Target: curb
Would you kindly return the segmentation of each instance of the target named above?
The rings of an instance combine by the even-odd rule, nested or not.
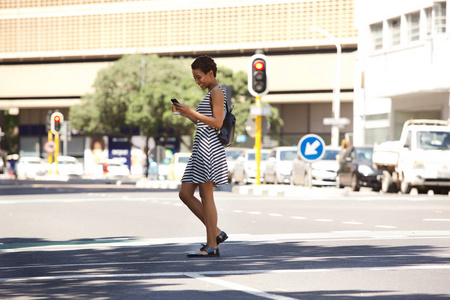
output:
[[[347,193],[343,190],[338,190],[333,187],[308,187],[285,185],[250,185],[248,186],[233,186],[232,192],[243,195],[265,196],[278,197],[325,197],[330,196],[343,195]]]
[[[154,180],[140,180],[136,182],[136,186],[137,188],[156,189],[169,189],[178,190],[180,186],[180,182],[178,181],[174,181]]]

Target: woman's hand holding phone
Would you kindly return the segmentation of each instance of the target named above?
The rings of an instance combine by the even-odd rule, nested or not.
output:
[[[174,115],[180,115],[180,112],[177,111],[176,104],[179,104],[180,103],[177,99],[173,98],[171,99],[172,103],[172,111]]]

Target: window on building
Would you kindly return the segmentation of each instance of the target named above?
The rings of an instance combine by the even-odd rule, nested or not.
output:
[[[409,14],[407,15],[408,31],[408,42],[411,42],[416,41],[420,39],[420,12],[414,12],[416,13]]]
[[[397,46],[400,45],[401,39],[401,32],[400,25],[401,27],[401,22],[400,18],[394,18],[396,19],[389,20],[390,39],[390,43],[391,47]]]
[[[436,2],[435,1],[433,9],[435,10],[434,16],[435,14],[435,22],[436,32],[439,33],[445,33],[446,31],[446,2]]]
[[[371,32],[372,44],[372,48],[374,51],[377,50],[381,50],[383,47],[383,37],[382,30],[383,28],[382,23],[379,23],[371,25]]]
[[[426,24],[426,36],[430,36],[432,33],[432,9],[431,7],[426,9],[425,8]]]

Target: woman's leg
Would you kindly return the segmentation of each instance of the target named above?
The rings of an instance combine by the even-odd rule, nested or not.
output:
[[[213,192],[214,188],[214,182],[207,182],[199,184],[200,195],[203,206],[204,218],[204,223],[206,227],[207,239],[207,245],[215,250],[217,247],[216,237],[218,230],[217,225],[218,219],[217,210],[215,204]]]
[[[204,206],[201,201],[194,196],[195,191],[198,185],[196,184],[182,182],[180,187],[179,196],[183,203],[199,218],[202,223],[206,226],[204,215]],[[217,226],[217,221],[216,223],[216,230],[215,234],[218,235],[222,232]],[[200,191],[201,194],[201,188]],[[214,183],[213,186],[214,188]]]

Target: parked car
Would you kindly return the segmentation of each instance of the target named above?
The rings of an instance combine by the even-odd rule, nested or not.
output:
[[[290,183],[291,174],[292,168],[292,163],[297,154],[297,147],[276,147],[271,150],[267,159],[266,164],[264,176],[264,183],[272,183],[276,184],[281,183]]]
[[[256,173],[257,169],[256,162],[256,149],[247,149],[238,157],[236,161],[234,166],[234,170],[232,174],[232,182],[235,183],[243,182],[244,183],[256,183]],[[260,181],[262,182],[264,177],[265,163],[266,160],[270,151],[268,150],[261,150],[260,171]]]
[[[183,175],[188,162],[191,155],[191,153],[175,153],[172,157],[169,166],[168,176],[168,180],[173,180],[180,181]]]
[[[375,191],[379,191],[381,188],[381,184],[379,180],[382,174],[382,170],[376,170],[373,166],[372,161],[373,151],[373,147],[356,147],[352,146],[347,149],[340,159],[338,174],[336,178],[336,186],[341,189],[345,186],[351,186],[352,190],[359,191],[361,186],[370,187]]]
[[[130,171],[127,165],[124,164],[120,159],[116,158],[111,158],[113,159],[108,159],[103,163],[104,167],[104,173],[107,178],[127,177],[130,175]]]
[[[241,148],[231,147],[225,149],[226,155],[227,164],[228,168],[228,180],[231,181],[231,177],[234,171],[234,168],[236,160],[244,151],[248,149],[249,148]]]
[[[57,163],[56,168],[57,170],[59,175],[68,176],[82,176],[84,173],[83,164],[80,163],[77,158],[70,156],[58,156],[58,165]]]
[[[149,166],[148,178],[152,180],[164,180],[168,179],[168,178],[170,167],[169,162],[170,164],[170,160],[171,159],[167,158],[160,163],[156,163],[155,161],[151,160],[149,162],[150,168]]]
[[[339,148],[325,147],[325,151],[324,155],[321,160],[311,163],[311,185],[318,186],[334,186],[336,183],[336,178],[337,172],[339,168],[339,163],[336,156],[339,154]],[[308,163],[302,160],[298,154],[293,161],[293,164],[290,183],[292,184],[309,186]]]
[[[15,166],[16,170],[16,175],[18,179],[34,179],[38,176],[45,176],[47,173],[49,168],[49,164],[45,162],[42,158],[38,157],[20,157]]]

